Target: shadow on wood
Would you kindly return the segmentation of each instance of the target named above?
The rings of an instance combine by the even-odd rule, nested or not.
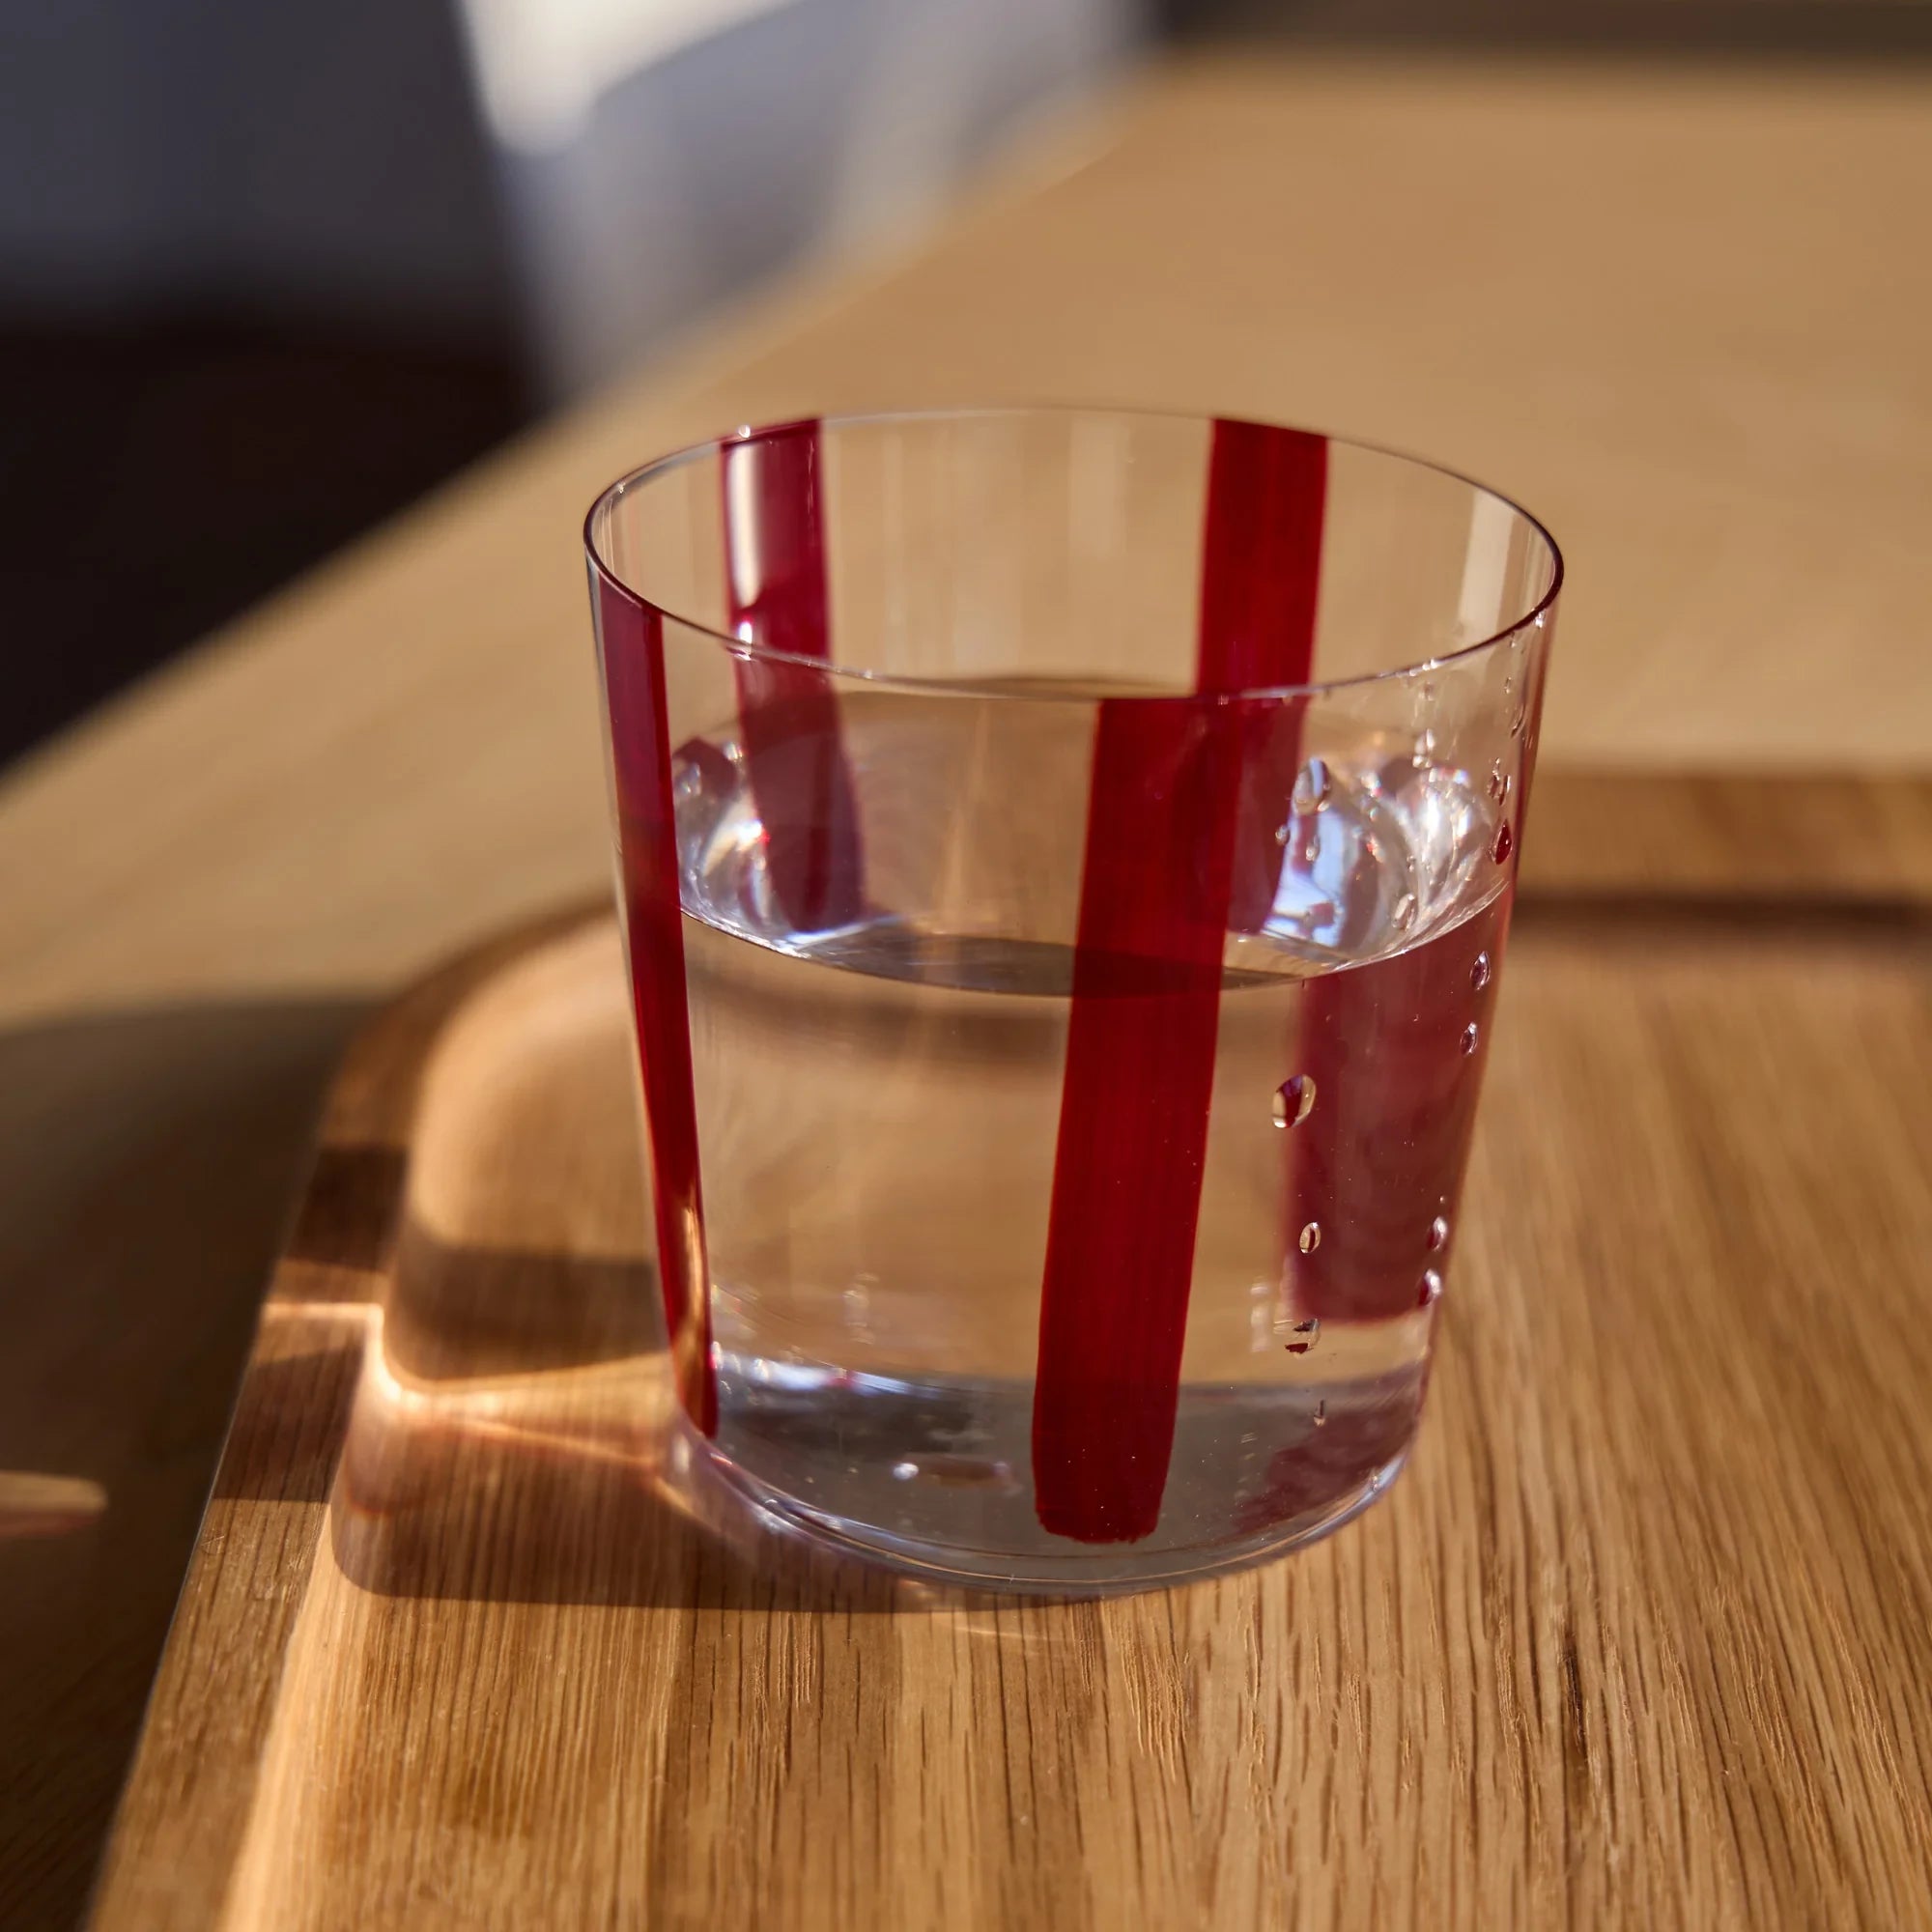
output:
[[[299,1177],[325,1084],[362,1009],[348,1002],[166,1008],[61,1019],[0,1037],[0,1469],[81,1478],[104,1492],[105,1507],[53,1532],[0,1542],[0,1924],[58,1928],[78,1917],[131,1748],[200,1517],[260,1298]]]

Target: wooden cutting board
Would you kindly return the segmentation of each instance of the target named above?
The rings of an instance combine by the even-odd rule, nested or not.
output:
[[[1325,1545],[1242,1577],[1140,1598],[1061,1605],[953,1596],[818,1556],[759,1531],[682,1472],[656,1337],[617,940],[602,913],[554,920],[476,952],[393,1004],[359,1039],[333,1090],[308,1190],[275,1274],[95,1906],[97,1927],[667,1926],[1054,1927],[1620,1923],[1687,1927],[1926,1923],[1932,1889],[1932,786],[1544,780],[1427,1423],[1409,1469],[1383,1503]]]

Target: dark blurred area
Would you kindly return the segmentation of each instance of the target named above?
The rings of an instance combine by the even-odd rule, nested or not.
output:
[[[718,306],[798,262],[912,232],[1027,119],[1097,83],[1148,40],[1797,58],[1921,56],[1932,49],[1932,6],[1907,0],[341,0],[326,9],[212,0],[0,0],[0,716],[3,764],[568,397],[694,330]]]
[[[1932,9],[1921,0],[1161,0],[1155,26],[1185,38],[1253,35],[1333,44],[1535,52],[1592,51],[1614,55],[1851,58],[1932,52]]]
[[[706,313],[790,264],[912,228],[1021,119],[1102,75],[1142,34],[1135,0],[337,0],[327,9],[218,0],[0,0],[0,763],[6,762],[560,402],[698,325]]]

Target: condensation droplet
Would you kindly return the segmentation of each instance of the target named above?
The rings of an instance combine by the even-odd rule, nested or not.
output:
[[[1504,820],[1499,826],[1492,849],[1493,861],[1499,865],[1507,862],[1513,849],[1513,836],[1508,822]]]
[[[1287,1129],[1300,1124],[1313,1109],[1317,1095],[1316,1083],[1310,1075],[1295,1075],[1283,1083],[1276,1091],[1272,1098],[1272,1120],[1278,1129]]]
[[[1326,1420],[1326,1406],[1325,1398],[1317,1402],[1313,1414],[1313,1422],[1315,1426],[1320,1427],[1324,1425]]]
[[[1510,726],[1510,734],[1512,738],[1521,737],[1526,722],[1526,708],[1519,707],[1512,716]]]
[[[1319,1222],[1311,1221],[1302,1228],[1298,1239],[1299,1250],[1303,1255],[1313,1254],[1319,1247],[1322,1236]]]
[[[1424,729],[1417,737],[1411,756],[1411,765],[1418,770],[1426,769],[1434,757],[1436,746],[1436,736],[1433,729]]]
[[[920,1472],[918,1463],[911,1460],[900,1460],[893,1465],[892,1473],[896,1480],[908,1481],[917,1477]]]
[[[1422,701],[1425,705],[1433,704],[1436,696],[1436,688],[1433,680],[1425,679],[1420,686],[1420,695]]]
[[[1416,1303],[1419,1308],[1429,1308],[1439,1298],[1442,1289],[1442,1279],[1438,1271],[1433,1268],[1425,1271],[1420,1279]]]
[[[1298,815],[1305,816],[1319,810],[1327,803],[1332,788],[1327,767],[1322,759],[1315,757],[1297,775],[1291,797],[1292,810]]]
[[[1492,966],[1488,952],[1480,952],[1473,961],[1470,974],[1470,982],[1473,990],[1480,992],[1486,988],[1492,977]]]
[[[1461,1038],[1461,1050],[1464,1056],[1474,1055],[1479,1039],[1479,1028],[1473,1021],[1464,1030]]]
[[[1450,1224],[1446,1217],[1438,1214],[1431,1223],[1428,1245],[1432,1251],[1441,1252],[1446,1246],[1450,1231]]]
[[[1287,1344],[1288,1352],[1299,1355],[1307,1353],[1320,1338],[1320,1319],[1311,1319],[1294,1323],[1292,1332],[1295,1338]]]
[[[1512,677],[1506,675],[1502,682],[1502,694],[1506,698],[1512,695],[1514,687],[1514,681]]]
[[[1406,931],[1414,924],[1417,909],[1417,902],[1414,894],[1406,892],[1397,898],[1391,912],[1392,923],[1398,931]]]

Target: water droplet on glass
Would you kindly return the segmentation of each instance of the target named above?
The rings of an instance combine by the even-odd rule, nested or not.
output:
[[[1464,1030],[1461,1038],[1461,1049],[1464,1056],[1474,1055],[1479,1039],[1479,1028],[1473,1021]]]
[[[1294,1323],[1293,1333],[1295,1338],[1286,1345],[1288,1351],[1299,1355],[1307,1352],[1320,1338],[1320,1319],[1311,1319]]]
[[[1510,726],[1510,734],[1512,738],[1521,737],[1526,722],[1526,708],[1519,707],[1512,716]]]
[[[1428,1245],[1432,1251],[1441,1252],[1446,1246],[1450,1230],[1450,1225],[1446,1217],[1438,1214],[1431,1223]]]
[[[1420,686],[1420,696],[1424,705],[1433,704],[1436,695],[1436,688],[1433,680],[1425,679]]]
[[[1418,770],[1425,769],[1433,759],[1436,746],[1436,738],[1433,729],[1425,729],[1417,737],[1411,757],[1411,765]]]
[[[1315,1426],[1320,1427],[1324,1425],[1326,1420],[1326,1405],[1324,1399],[1317,1402],[1312,1418]]]
[[[893,1465],[892,1473],[897,1481],[910,1481],[919,1475],[919,1464],[913,1460],[900,1460]]]
[[[1488,782],[1489,796],[1493,800],[1499,801],[1505,796],[1508,784],[1508,780],[1501,763],[1498,759],[1493,762]]]
[[[1305,1255],[1311,1254],[1319,1248],[1322,1236],[1319,1223],[1311,1221],[1302,1228],[1298,1239],[1299,1251]]]
[[[1406,892],[1397,898],[1391,912],[1391,920],[1397,931],[1406,931],[1414,924],[1417,909],[1417,902],[1414,894]]]
[[[1330,797],[1331,781],[1324,761],[1317,757],[1311,759],[1296,777],[1291,799],[1292,810],[1298,815],[1306,816],[1321,809]]]
[[[1493,859],[1498,865],[1507,862],[1513,849],[1513,837],[1508,822],[1504,821],[1499,825],[1492,850]]]
[[[1285,1129],[1300,1124],[1314,1108],[1317,1093],[1316,1083],[1311,1076],[1295,1075],[1283,1083],[1276,1091],[1272,1098],[1272,1119],[1276,1128]]]
[[[1439,1298],[1442,1289],[1442,1278],[1436,1270],[1429,1269],[1423,1273],[1418,1289],[1417,1305],[1420,1309],[1431,1307]]]
[[[1480,992],[1486,988],[1490,981],[1492,975],[1491,959],[1487,952],[1480,952],[1471,965],[1470,981],[1473,990]]]
[[[1506,698],[1513,694],[1514,682],[1512,677],[1506,675],[1502,682],[1502,694]]]

